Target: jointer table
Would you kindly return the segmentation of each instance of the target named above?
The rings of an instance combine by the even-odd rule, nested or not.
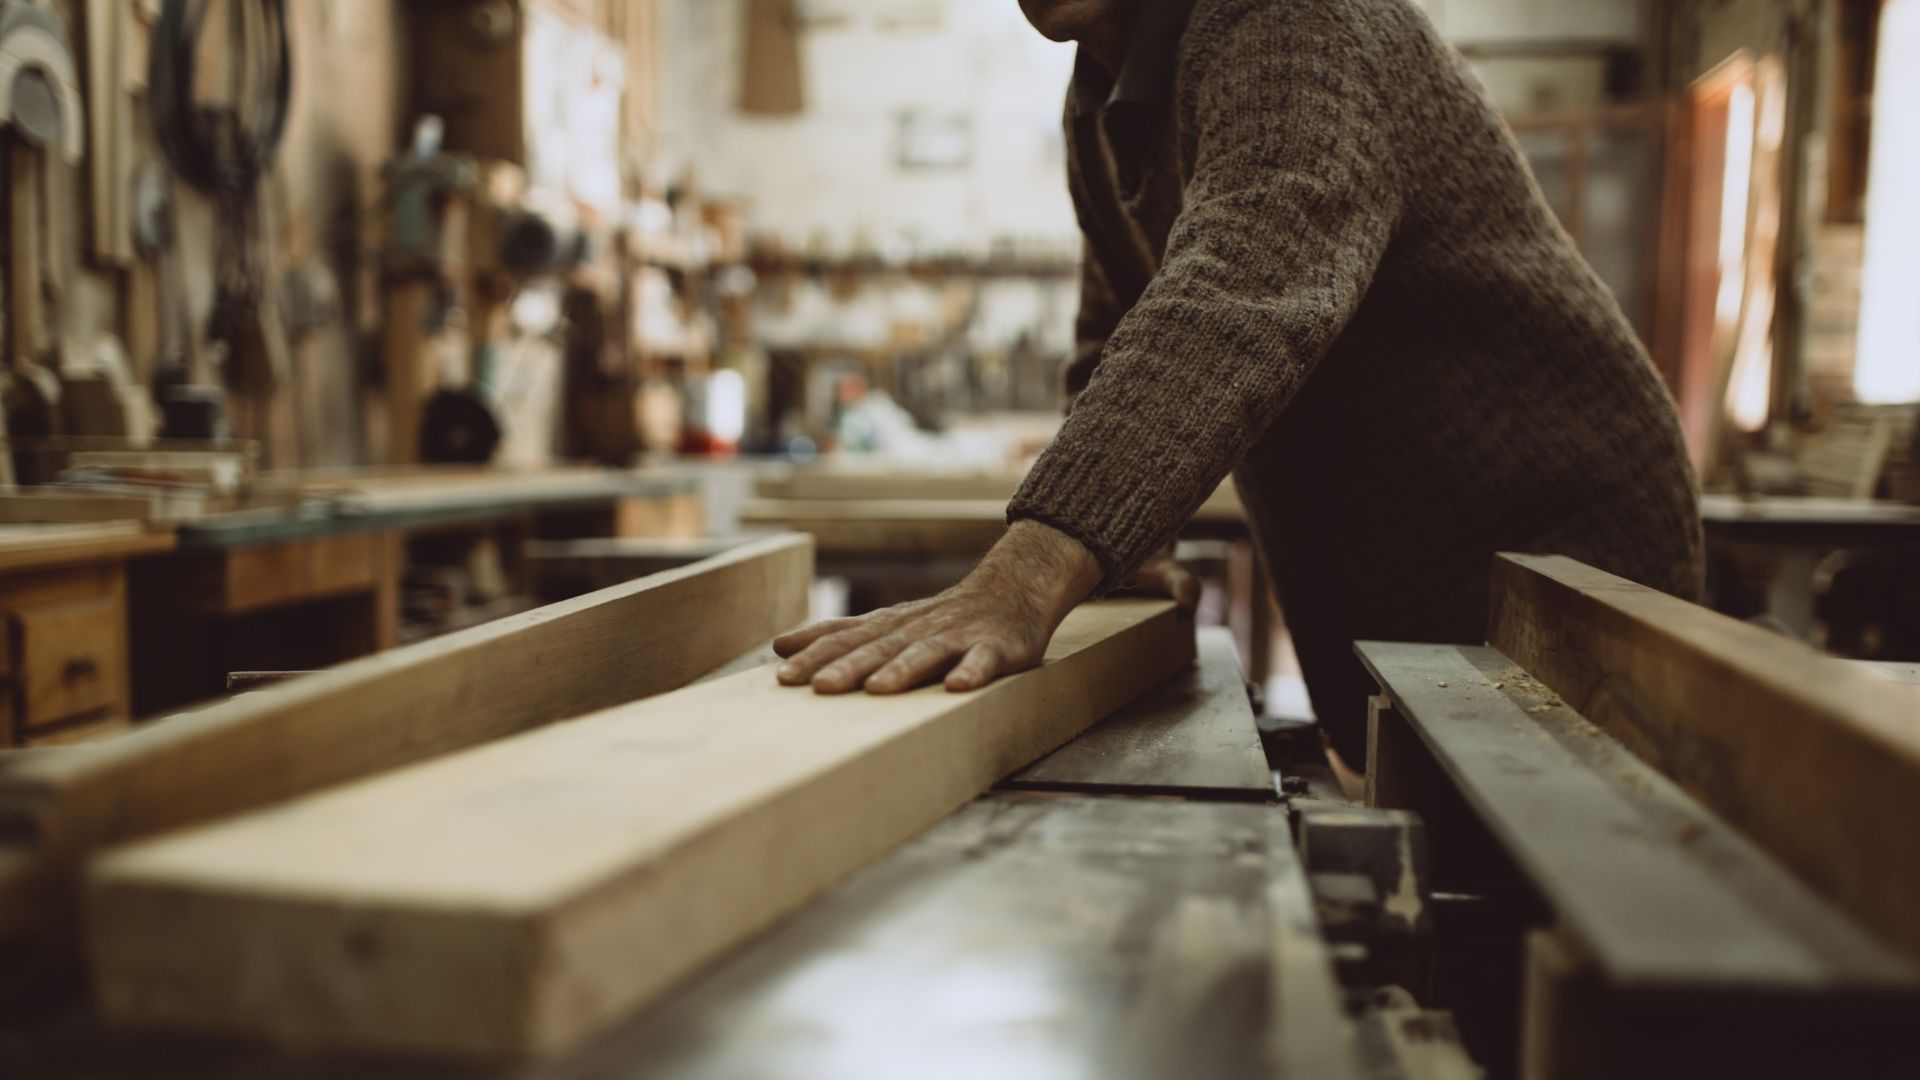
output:
[[[396,1061],[297,1056],[235,1043],[111,1030],[83,1011],[0,1029],[0,1074],[201,1077],[675,1077],[1035,1077],[1286,1076],[1331,1080],[1361,1075],[1330,962],[1259,737],[1229,632],[1202,630],[1197,667],[1014,776],[570,1058],[512,1071],[475,1072]]]

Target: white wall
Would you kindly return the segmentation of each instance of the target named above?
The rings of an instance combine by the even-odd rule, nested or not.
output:
[[[737,110],[744,3],[739,0],[665,0],[663,145],[694,166],[703,190],[747,196],[755,228],[796,248],[841,253],[909,245],[926,252],[985,251],[995,238],[1023,238],[1044,244],[1072,246],[1076,234],[1065,184],[1059,110],[1072,65],[1072,48],[1048,42],[1027,26],[1014,0],[813,0],[800,5],[809,22],[802,40],[806,112],[794,117],[752,117]],[[965,113],[973,123],[971,163],[953,170],[903,170],[896,165],[898,116],[910,108]],[[904,6],[934,12],[927,22],[897,17]]]
[[[1443,34],[1453,41],[1480,43],[1515,41],[1569,40],[1631,44],[1639,40],[1639,11],[1642,0],[1415,0],[1425,8]]]
[[[1072,250],[1077,235],[1064,185],[1059,115],[1074,50],[1044,40],[1025,23],[1015,0],[801,0],[806,111],[795,117],[757,117],[738,111],[744,0],[663,0],[663,144],[677,160],[694,166],[703,190],[748,198],[755,228],[793,248],[834,254],[909,246],[926,252],[984,252],[994,240],[1015,238]],[[1424,0],[1424,5],[1449,39],[1480,43],[1522,40],[1636,42],[1642,0]],[[915,108],[965,112],[973,121],[973,155],[967,168],[949,171],[903,170],[896,165],[896,127],[900,112]],[[1525,71],[1483,70],[1503,107],[1521,108],[1538,95]],[[1584,75],[1569,68],[1560,104],[1580,104]]]
[[[1858,352],[1854,376],[1856,392],[1863,402],[1900,403],[1920,400],[1920,306],[1914,302],[1920,295],[1920,209],[1913,196],[1920,187],[1920,121],[1910,107],[1878,109],[1872,135]],[[1907,67],[1920,44],[1920,0],[1890,0],[1884,9],[1876,74],[1875,101],[1910,103],[1920,99],[1920,69]]]

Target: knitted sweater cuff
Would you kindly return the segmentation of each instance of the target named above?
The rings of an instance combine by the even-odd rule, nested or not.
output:
[[[1155,520],[1150,500],[1140,497],[1137,483],[1114,484],[1113,478],[1092,476],[1099,463],[1075,460],[1075,456],[1050,453],[1042,456],[1007,507],[1008,523],[1027,519],[1052,527],[1082,544],[1095,556],[1103,575],[1091,598],[1098,599],[1123,586],[1140,564],[1165,543],[1165,523]]]

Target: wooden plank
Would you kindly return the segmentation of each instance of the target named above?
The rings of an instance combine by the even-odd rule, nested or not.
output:
[[[975,801],[860,872],[661,1002],[613,1029],[581,1054],[512,1072],[519,1080],[586,1080],[615,1076],[673,1080],[866,1080],[902,1077],[1285,1077],[1342,1080],[1360,1075],[1343,1040],[1340,994],[1317,933],[1276,920],[1271,904],[1298,880],[1284,813],[1248,804],[995,793]],[[0,1022],[0,1073],[27,1075],[137,1075],[159,1056],[181,1051],[177,1038],[108,1027],[92,1016],[9,1030]],[[196,1039],[193,1056],[199,1075],[332,1080],[359,1067],[386,1080],[446,1080],[442,1064],[385,1059],[376,1063],[280,1051],[254,1042],[217,1045]],[[1267,987],[1283,964],[1293,972],[1287,1001],[1269,1001]],[[1288,1037],[1278,1059],[1268,1054],[1269,1025],[1277,1022]],[[1328,1054],[1333,1064],[1314,1070],[1293,1059]]]
[[[830,697],[778,685],[765,668],[630,705],[224,823],[116,852],[95,864],[88,927],[98,998],[107,1015],[134,1023],[248,1032],[298,1043],[487,1058],[552,1054],[607,1026],[717,956],[1192,661],[1192,623],[1165,601],[1128,600],[1081,608],[1060,627],[1043,666],[961,696],[934,686],[907,695]]]
[[[59,754],[0,761],[0,835],[36,838],[43,858],[68,866],[97,847],[211,819],[677,687],[806,618],[812,548],[804,537],[768,539],[712,560],[383,654],[143,726],[126,736]]]
[[[1913,969],[1889,957],[1867,936],[1849,932],[1841,916],[1789,922],[1764,911],[1690,852],[1691,842],[1718,824],[1671,788],[1668,800],[1684,828],[1657,821],[1607,777],[1584,762],[1531,713],[1503,691],[1527,676],[1493,649],[1363,642],[1357,650],[1388,696],[1471,806],[1527,873],[1566,925],[1579,936],[1613,986],[1648,994],[1801,994],[1920,986]],[[1783,875],[1767,883],[1772,891],[1795,891],[1792,880]],[[1629,779],[1653,798],[1653,782],[1644,772]],[[1767,858],[1750,849],[1747,864],[1766,864]],[[1633,767],[1625,760],[1609,763],[1615,771]]]
[[[1905,684],[1920,685],[1920,663],[1875,661],[1854,661],[1855,666],[1881,677]]]
[[[1197,665],[1000,784],[1001,789],[1136,793],[1269,801],[1277,797],[1230,630],[1209,627],[1197,633]]]
[[[1920,851],[1907,824],[1920,818],[1920,712],[1911,689],[1777,635],[1561,557],[1502,555],[1494,563],[1491,643],[1582,714],[1681,785],[1794,870],[1814,889],[1920,961]]]

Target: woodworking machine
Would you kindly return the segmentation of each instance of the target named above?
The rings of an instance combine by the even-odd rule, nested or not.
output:
[[[1856,844],[1807,849],[1790,830],[1801,819],[1741,793],[1761,781],[1845,821],[1913,820],[1912,741],[1896,746],[1886,719],[1920,715],[1920,690],[1562,559],[1505,558],[1498,566],[1491,647],[1360,642],[1356,651],[1375,678],[1364,802],[1344,799],[1309,728],[1262,738],[1229,633],[1202,629],[1195,665],[847,878],[576,1049],[514,1071],[515,1077],[1012,1077],[1575,1078],[1920,1074],[1906,1034],[1917,1003],[1907,829],[1867,831]],[[0,1075],[139,1075],[172,1061],[168,1075],[445,1077],[447,1066],[318,1055],[109,1029],[82,1009],[0,1036]],[[1871,739],[1894,763],[1841,774],[1777,766],[1769,746],[1735,737],[1748,724],[1798,740],[1799,751],[1844,765]],[[1888,869],[1870,894],[1848,885],[1862,859]],[[1698,685],[1723,705],[1675,708]],[[1824,796],[1833,784],[1870,802],[1865,810]],[[1818,700],[1791,688],[1817,683],[1829,691]]]

